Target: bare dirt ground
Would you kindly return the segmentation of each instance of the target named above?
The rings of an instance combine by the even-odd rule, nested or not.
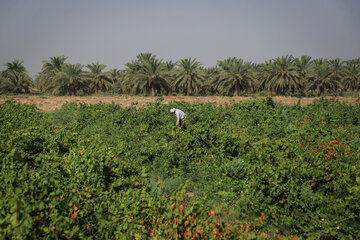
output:
[[[119,105],[122,107],[128,107],[132,106],[132,103],[137,103],[136,107],[143,107],[147,105],[147,103],[154,102],[160,97],[122,95],[116,96],[54,96],[32,95],[0,95],[0,104],[8,100],[12,99],[21,103],[31,104],[35,104],[39,110],[47,112],[56,110],[61,108],[62,105],[67,102],[71,102],[91,104],[104,103],[114,103]],[[264,98],[262,97],[234,97],[212,96],[201,97],[189,96],[164,96],[162,103],[167,104],[176,101],[183,101],[191,103],[204,103],[211,102],[217,105],[223,105],[226,103],[230,103]],[[293,97],[276,96],[271,98],[276,102],[281,102],[287,105],[292,105],[297,104],[299,98]],[[347,102],[351,104],[356,104],[357,98],[347,97],[325,97],[328,98],[333,98],[343,102]],[[305,105],[310,103],[319,98],[302,98],[300,102],[301,105]]]

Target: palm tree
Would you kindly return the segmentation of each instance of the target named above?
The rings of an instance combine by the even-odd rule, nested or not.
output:
[[[260,63],[255,65],[253,69],[254,69],[253,77],[254,75],[256,86],[255,84],[255,89],[257,92],[266,91],[271,91],[271,90],[268,83],[269,83],[270,78],[271,60],[269,61],[265,61],[265,63]]]
[[[175,76],[175,80],[173,84],[175,91],[185,91],[187,96],[201,91],[202,80],[204,79],[204,72],[200,69],[201,63],[195,60],[197,59],[186,58],[188,59],[183,59],[179,61],[177,65],[180,67],[176,70]]]
[[[337,82],[338,87],[337,85],[336,89],[332,89],[335,91],[339,90],[341,87],[341,81],[343,74],[343,62],[338,58],[334,59],[332,59],[328,61],[329,64],[332,72],[331,77],[333,81]]]
[[[219,68],[215,66],[215,67],[204,68],[203,70],[204,74],[204,78],[202,82],[202,93],[205,94],[213,94],[217,93],[217,90],[213,83],[216,78],[219,74],[220,73],[220,69]]]
[[[280,57],[274,59],[270,67],[270,72],[268,86],[271,91],[275,91],[277,94],[281,94],[285,95],[287,92],[294,93],[300,89],[299,74],[294,63],[294,59],[292,55],[288,55]]]
[[[136,89],[135,83],[136,83],[135,79],[135,75],[138,71],[139,69],[139,65],[137,61],[132,61],[125,64],[126,67],[124,71],[124,79],[123,83],[121,87],[123,92],[130,93],[132,92],[134,88]]]
[[[55,57],[50,57],[50,61],[43,61],[42,71],[39,74],[36,78],[36,83],[37,87],[44,91],[47,91],[50,86],[51,86],[53,81],[56,74],[62,71],[64,65],[67,58],[68,57],[62,56],[53,56]]]
[[[141,91],[147,91],[147,89],[139,89],[139,84],[138,84],[136,79],[135,79],[137,74],[140,70],[142,63],[143,65],[146,61],[150,61],[150,59],[155,59],[156,57],[157,56],[150,53],[141,53],[137,55],[137,59],[127,63],[124,65],[126,66],[124,80],[125,80],[122,87],[123,91],[125,92],[132,93],[130,92],[134,91],[137,93]]]
[[[165,61],[164,63],[166,66],[166,68],[168,72],[169,76],[168,83],[170,87],[170,92],[175,92],[174,86],[173,85],[175,80],[175,76],[177,68],[176,67],[176,63],[175,63],[171,61]]]
[[[67,59],[67,57],[63,56],[53,56],[55,57],[50,57],[50,61],[43,61],[42,71],[51,75],[51,76],[55,76],[59,71],[61,71]]]
[[[248,88],[251,77],[249,69],[250,69],[250,63],[245,62],[241,59],[233,58],[229,58],[218,62],[218,66],[222,69],[219,74],[214,81],[215,86],[223,92],[230,93],[234,88],[235,90],[236,96],[240,96],[239,95],[240,90],[245,90]]]
[[[5,76],[1,76],[0,87],[1,90],[5,92],[22,93],[29,93],[30,91],[30,86],[32,85],[32,81],[30,77],[26,72],[22,71],[21,72],[15,71],[8,71],[6,75],[6,78]]]
[[[175,67],[176,64],[171,61],[167,61],[165,62],[166,66],[166,67],[168,71],[172,71]]]
[[[139,85],[141,89],[143,85],[146,89],[147,88],[151,89],[152,95],[153,96],[155,96],[155,89],[156,89],[160,92],[163,88],[166,92],[170,90],[169,83],[171,76],[169,72],[167,69],[165,64],[163,64],[161,60],[154,59],[150,59],[150,60],[145,62],[141,66],[140,70],[138,74],[136,74],[136,78],[140,84]]]
[[[107,66],[98,62],[97,62],[95,63],[89,64],[86,66],[90,71],[90,72],[86,74],[90,82],[89,87],[91,91],[95,92],[102,91],[106,91],[112,88],[112,82],[110,77],[109,77],[107,73],[102,72],[106,67]]]
[[[333,77],[337,78],[341,78],[340,77],[342,73],[342,70],[343,64],[339,58],[335,58],[337,59],[332,59],[328,61],[329,64],[331,68]]]
[[[137,55],[137,60],[139,63],[148,62],[155,59],[156,57],[157,56],[151,53],[141,53]]]
[[[116,68],[113,68],[109,70],[108,73],[109,76],[112,82],[115,83],[119,81],[120,81],[122,75],[122,71]]]
[[[8,62],[3,65],[7,67],[6,68],[5,70],[1,72],[1,78],[0,87],[2,91],[18,93],[28,93],[30,92],[30,88],[32,84],[32,80],[29,74],[26,69],[23,65],[23,61],[17,60],[13,60],[15,61]]]
[[[125,76],[125,72],[124,70],[120,70],[116,68],[113,68],[108,71],[108,73],[109,77],[113,84],[112,83],[112,88],[114,92],[121,93],[125,92],[124,91],[125,83],[124,85]]]
[[[355,91],[359,90],[360,86],[360,58],[356,59],[355,59],[347,61],[345,63],[342,80],[344,89],[346,90]]]
[[[6,66],[6,68],[2,73],[3,76],[6,77],[8,76],[14,72],[19,72],[17,73],[23,72],[27,72],[25,67],[23,65],[23,61],[17,60],[13,60],[13,61],[5,63],[4,66]]]
[[[114,92],[122,93],[123,91],[124,72],[116,68],[115,68],[108,70],[108,75],[113,84],[112,83]]]
[[[322,59],[315,59],[314,62],[314,77],[312,81],[310,83],[307,88],[307,91],[315,91],[315,93],[319,96],[323,96],[332,93],[336,92],[339,88],[340,87],[340,83],[337,77],[334,77],[334,69],[329,63],[329,62]]]
[[[300,88],[301,90],[305,88],[311,79],[312,75],[312,65],[313,67],[312,61],[310,56],[308,56],[304,55],[306,56],[301,56],[301,58],[295,58],[294,61],[295,66],[297,71],[299,75],[299,80]]]
[[[131,88],[136,90],[136,92],[146,92],[151,90],[152,96],[155,96],[155,90],[160,91],[164,89],[166,91],[170,90],[168,82],[171,76],[168,70],[167,72],[167,67],[162,61],[155,58],[154,56],[145,58],[139,58],[138,54],[138,61],[126,64],[127,68],[126,84],[132,87]]]
[[[257,77],[258,64],[254,63],[250,63],[248,72],[250,77],[249,76],[248,87],[248,91],[252,93],[255,93],[257,90],[258,84],[259,86],[259,81]]]
[[[56,74],[56,75],[52,84],[52,89],[53,93],[63,95],[77,95],[78,93],[86,91],[88,86],[88,81],[83,70],[82,71],[83,65],[79,64],[65,64],[62,71]]]

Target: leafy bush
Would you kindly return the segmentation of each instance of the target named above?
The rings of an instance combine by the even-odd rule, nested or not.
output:
[[[360,171],[360,106],[322,99],[303,107],[299,105],[290,106],[274,103],[271,98],[221,106],[175,102],[168,105],[162,104],[160,99],[144,108],[121,108],[114,104],[100,104],[92,105],[67,103],[59,110],[49,113],[39,112],[33,105],[21,105],[11,101],[0,105],[0,156],[1,160],[0,193],[0,234],[2,239],[62,239],[66,238],[83,239],[210,239],[291,238],[295,236],[302,238],[327,239],[358,239],[360,235]],[[185,127],[176,128],[174,116],[168,112],[173,106],[187,112]]]

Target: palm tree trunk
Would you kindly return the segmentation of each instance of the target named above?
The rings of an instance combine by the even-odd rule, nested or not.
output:
[[[236,96],[239,96],[239,83],[237,80],[235,86]]]
[[[155,96],[155,88],[153,83],[151,83],[152,95],[153,96]]]

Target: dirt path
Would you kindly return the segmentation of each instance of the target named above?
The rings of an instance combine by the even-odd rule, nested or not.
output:
[[[30,95],[14,95],[10,96],[4,95],[0,95],[0,104],[8,100],[13,99],[22,103],[31,104],[35,104],[40,110],[48,112],[61,108],[62,105],[67,102],[72,102],[92,104],[101,103],[110,103],[114,102],[122,107],[128,107],[137,102],[137,107],[143,107],[148,103],[156,101],[159,97],[154,97],[146,96],[148,97],[126,95],[112,96],[52,96]],[[167,104],[174,101],[183,101],[191,103],[199,103],[214,102],[218,105],[229,103],[256,99],[251,97],[231,97],[213,96],[205,97],[183,96],[164,96],[163,103]],[[298,98],[292,97],[277,96],[272,98],[276,102],[281,102],[287,105],[292,105],[298,103]],[[326,97],[329,98],[333,98],[353,104],[356,104],[357,98],[341,97]],[[300,104],[305,105],[310,103],[319,98],[302,98]]]

